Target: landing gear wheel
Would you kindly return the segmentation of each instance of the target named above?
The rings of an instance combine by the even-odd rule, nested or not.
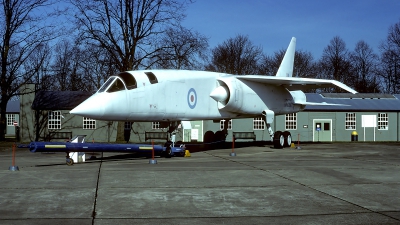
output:
[[[283,135],[281,131],[278,131],[274,133],[273,143],[274,147],[274,148],[279,149],[283,148],[284,144],[284,140],[285,140]]]
[[[284,139],[284,143],[283,147],[290,147],[292,143],[291,133],[288,131],[284,131],[283,133]]]
[[[68,158],[66,159],[66,163],[68,166],[72,166],[74,164],[74,160],[70,158]]]

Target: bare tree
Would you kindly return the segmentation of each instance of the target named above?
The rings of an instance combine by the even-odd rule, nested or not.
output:
[[[387,44],[393,47],[394,53],[397,57],[400,57],[400,20],[399,22],[393,25],[389,28],[389,32],[387,38]]]
[[[1,26],[0,31],[1,40],[0,45],[0,58],[1,67],[0,84],[1,92],[0,107],[1,111],[0,116],[0,140],[5,140],[6,112],[6,106],[9,100],[14,96],[20,94],[18,91],[21,85],[25,83],[27,78],[28,79],[36,75],[39,68],[25,67],[25,63],[31,55],[34,52],[48,41],[54,38],[59,33],[54,31],[54,27],[48,24],[52,15],[45,14],[44,11],[40,11],[41,8],[48,7],[52,4],[52,0],[1,0],[0,5],[2,10],[0,13]]]
[[[105,49],[118,70],[123,71],[149,67],[149,60],[159,53],[161,47],[157,46],[157,40],[167,28],[178,24],[184,17],[183,10],[187,3],[185,1],[165,0],[96,0],[74,0],[70,2],[75,6],[78,11],[74,16],[80,33],[80,37],[86,41]]]
[[[379,76],[382,78],[383,83],[384,83],[382,88],[384,93],[396,94],[400,93],[400,59],[395,52],[395,51],[388,47],[381,53],[379,70],[378,71]]]
[[[351,86],[353,77],[351,71],[351,64],[349,58],[349,54],[344,41],[340,37],[336,36],[331,40],[329,45],[324,49],[322,57],[319,63],[320,71],[320,78],[337,80],[350,86]],[[326,89],[325,92],[342,92],[341,88],[334,88],[332,89]]]
[[[379,70],[379,74],[384,84],[383,87],[385,93],[397,94],[400,93],[400,22],[390,26],[386,41],[381,44],[380,49],[381,53]]]
[[[241,75],[248,74],[255,74],[259,72],[259,66],[262,56],[262,51],[261,47],[254,46],[247,36],[239,35],[234,38],[231,38],[216,47],[212,51],[211,63],[206,67],[207,70],[219,72],[223,72],[231,74],[237,74]]]
[[[265,55],[263,56],[261,66],[260,64],[259,70],[259,74],[261,74],[269,76],[275,76],[279,68],[280,64],[281,63],[285,53],[285,50],[280,50],[276,52],[274,52],[273,56]]]
[[[70,75],[72,72],[73,68],[73,50],[71,45],[69,41],[65,40],[62,40],[56,44],[55,47],[54,61],[52,65],[52,68],[54,79],[56,83],[55,85],[57,86],[58,90],[63,91],[69,90],[68,84],[70,83]]]
[[[116,74],[118,71],[115,64],[114,64],[112,59],[107,55],[107,51],[104,49],[94,45],[83,45],[81,48],[85,50],[80,52],[82,60],[80,62],[80,66],[83,71],[83,82],[85,85],[85,90],[92,92],[99,89],[102,84],[112,75]]]
[[[207,57],[208,42],[207,38],[201,35],[197,32],[192,31],[181,26],[175,27],[177,28],[172,27],[167,30],[163,38],[161,38],[160,45],[161,50],[159,54],[155,56],[155,62],[157,62],[157,67],[168,69],[200,69],[203,67],[203,63]]]
[[[356,45],[354,51],[350,53],[350,61],[352,66],[353,72],[353,86],[358,92],[365,93],[373,93],[380,92],[379,87],[379,81],[376,72],[378,57],[373,51],[367,43],[363,41],[359,41]]]
[[[51,75],[50,65],[52,57],[52,50],[48,44],[42,44],[35,49],[30,55],[24,63],[23,67],[28,71],[32,71],[33,74],[29,73],[30,74],[24,74],[23,80],[27,83],[32,83],[36,84],[36,90],[49,90],[53,88],[54,82]]]
[[[84,70],[81,63],[86,62],[87,59],[85,54],[86,50],[81,50],[80,46],[66,39],[62,39],[56,44],[55,49],[55,55],[52,66],[51,66],[55,82],[57,86],[57,90],[65,91],[92,90],[84,81]]]
[[[294,67],[293,76],[299,77],[310,78],[316,78],[318,75],[317,63],[315,62],[313,57],[311,53],[306,51],[303,51],[299,50],[301,51],[296,51],[294,61]]]
[[[317,73],[316,64],[310,52],[302,51],[295,51],[294,65],[293,70],[293,76],[300,77],[315,78]],[[260,68],[260,74],[263,74],[271,76],[275,76],[277,72],[285,54],[285,50],[281,50],[274,53],[273,57],[268,56],[264,56],[262,64]]]
[[[54,80],[52,75],[51,77],[51,71],[47,69],[50,68],[51,54],[51,50],[48,44],[43,44],[34,50],[28,58],[24,64],[25,68],[30,71],[34,71],[34,75],[32,77],[29,73],[28,76],[30,76],[25,79],[27,83],[34,83],[35,87],[34,92],[36,93],[42,90],[50,90],[54,88]],[[28,118],[29,113],[24,115],[22,114],[20,115],[20,119],[26,121],[24,122],[31,121],[36,125],[33,127],[33,131],[35,134],[34,141],[38,141],[40,137],[45,131],[47,123],[47,112],[41,111],[43,110],[36,109],[32,117]],[[29,91],[23,90],[24,94],[29,94]]]

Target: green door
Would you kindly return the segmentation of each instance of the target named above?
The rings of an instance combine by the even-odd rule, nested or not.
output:
[[[332,140],[332,120],[330,119],[315,119],[313,125],[314,123],[313,130],[313,141],[316,142],[331,142]]]

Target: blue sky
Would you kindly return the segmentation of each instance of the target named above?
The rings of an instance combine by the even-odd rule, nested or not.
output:
[[[385,40],[390,26],[400,22],[400,0],[337,0],[333,1],[321,0],[294,0],[286,1],[264,0],[197,0],[186,9],[187,17],[183,23],[185,27],[195,30],[209,38],[209,47],[213,48],[227,40],[240,34],[247,35],[254,45],[262,47],[265,54],[271,55],[276,51],[287,48],[292,36],[297,38],[297,49],[311,52],[315,59],[319,59],[324,49],[333,37],[338,36],[342,38],[349,50],[353,50],[358,41],[363,40],[373,48],[375,53],[379,54],[378,48],[381,42]]]

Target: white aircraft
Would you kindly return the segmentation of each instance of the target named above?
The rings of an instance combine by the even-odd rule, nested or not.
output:
[[[329,87],[339,87],[351,93],[358,93],[344,84],[334,80],[292,77],[295,52],[296,40],[293,36],[276,75],[277,76],[251,75],[234,75],[216,72],[177,70],[143,70],[122,72],[109,78],[95,94],[73,109],[70,113],[94,119],[112,121],[130,121],[167,122],[176,126],[169,130],[172,132],[180,121],[203,120],[218,120],[225,119],[226,123],[229,119],[263,117],[265,119],[268,130],[275,147],[280,147],[291,145],[291,136],[289,132],[278,131],[274,133],[270,125],[273,121],[275,115],[280,115],[298,112],[304,109],[305,105],[331,105],[326,103],[308,102],[302,90]]]

